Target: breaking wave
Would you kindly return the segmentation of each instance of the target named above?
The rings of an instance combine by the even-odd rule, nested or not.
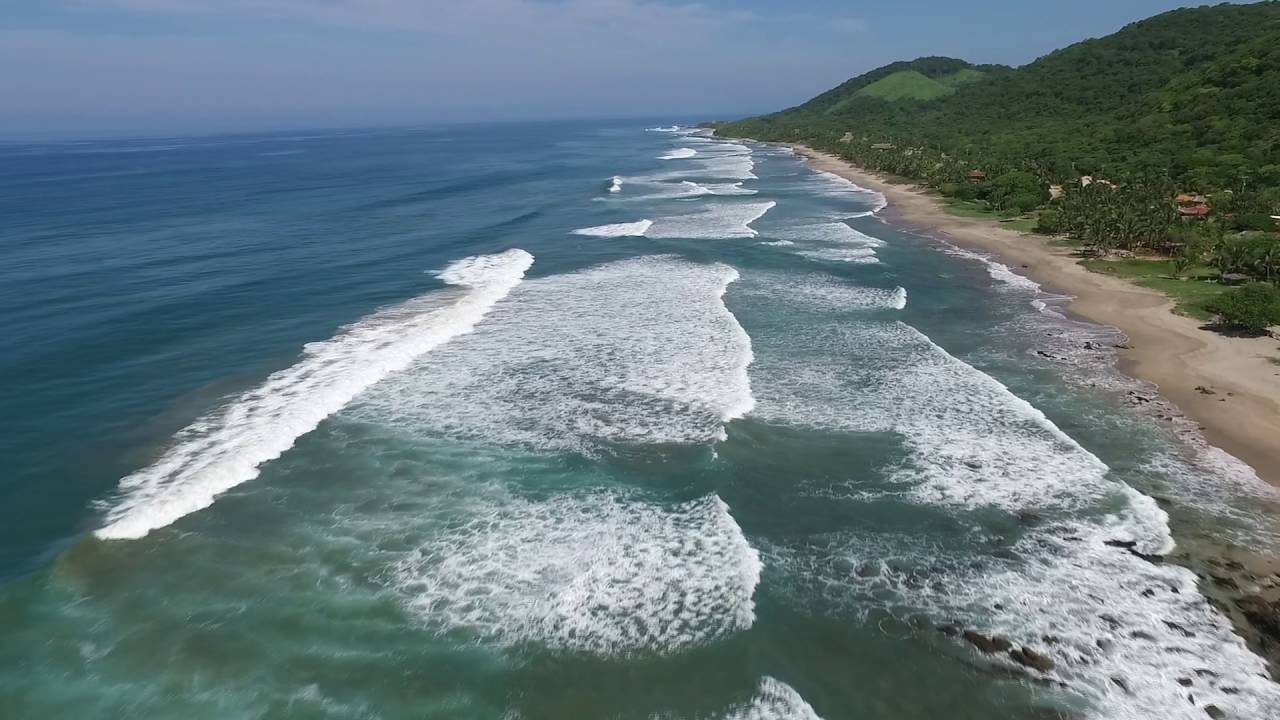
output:
[[[654,222],[646,219],[635,222],[612,224],[577,229],[572,231],[572,234],[585,236],[610,238],[619,237],[644,237]]]
[[[750,226],[776,206],[775,201],[753,203],[723,202],[710,205],[697,212],[682,215],[663,217],[656,220],[646,233],[648,237],[658,239],[728,239],[756,237],[757,232]]]
[[[659,156],[658,159],[665,160],[687,159],[695,156],[699,153],[692,148],[686,148],[678,148]]]
[[[698,264],[664,256],[647,256],[527,282],[497,307],[477,332],[421,359],[412,369],[375,388],[345,413],[358,419],[400,429],[413,435],[436,434],[480,442],[596,454],[622,443],[663,444],[713,443],[725,437],[724,424],[745,414],[755,405],[746,369],[752,360],[751,340],[724,303],[722,296],[739,275],[729,266]]]
[[[272,375],[261,385],[180,431],[171,447],[155,463],[121,479],[116,503],[107,512],[105,525],[95,533],[104,540],[138,538],[212,504],[220,494],[257,476],[260,465],[283,454],[300,438],[372,385],[410,366],[415,359],[474,329],[496,304],[521,282],[534,257],[522,250],[510,250],[500,254],[470,257],[454,262],[439,273],[440,279],[458,289],[448,292],[430,293],[378,312],[345,328],[329,340],[306,345],[301,361]]]

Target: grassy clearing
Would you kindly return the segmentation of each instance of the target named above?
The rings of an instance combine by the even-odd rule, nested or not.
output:
[[[984,204],[952,198],[943,198],[944,207],[951,214],[962,217],[989,220],[1000,223],[1003,227],[1022,232],[1034,232],[1038,221],[1035,215],[1026,215],[1012,218],[1003,216],[997,212],[987,208]]]
[[[946,210],[951,214],[963,217],[985,219],[996,221],[1000,219],[998,214],[985,207],[983,204],[951,198],[944,198],[943,203]]]
[[[1192,266],[1182,279],[1173,277],[1173,263],[1169,260],[1160,260],[1134,258],[1130,259],[1082,259],[1081,264],[1091,271],[1125,278],[1137,284],[1163,293],[1175,301],[1175,311],[1187,316],[1204,320],[1211,320],[1213,315],[1203,308],[1206,302],[1226,291],[1226,287],[1217,283],[1217,271],[1207,266]]]
[[[932,100],[955,93],[955,87],[930,78],[915,70],[904,70],[892,73],[858,90],[856,95],[880,98],[891,102],[904,99],[917,100]]]

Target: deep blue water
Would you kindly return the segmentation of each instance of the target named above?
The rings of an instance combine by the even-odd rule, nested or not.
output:
[[[1053,711],[1093,717],[1202,717],[1208,703],[1245,718],[1280,712],[1280,692],[1181,566],[1150,564],[1106,542],[1129,541],[1148,554],[1209,544],[1270,552],[1277,544],[1262,507],[1275,499],[1243,464],[1124,405],[1133,383],[1111,368],[1115,332],[1063,318],[1057,299],[1001,266],[894,223],[880,196],[811,170],[787,151],[634,122],[592,122],[0,145],[0,468],[0,701],[20,717],[1029,718]],[[951,623],[1008,637],[1055,660],[1047,674],[975,650],[935,627]],[[1179,679],[1196,676],[1192,702]]]

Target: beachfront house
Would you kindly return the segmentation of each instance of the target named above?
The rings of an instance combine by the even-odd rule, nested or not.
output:
[[[1180,193],[1174,199],[1178,206],[1178,210],[1179,216],[1186,220],[1201,218],[1208,216],[1211,212],[1211,208],[1208,203],[1208,199],[1203,195],[1198,194]]]

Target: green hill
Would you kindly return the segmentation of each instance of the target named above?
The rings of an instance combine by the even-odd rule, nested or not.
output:
[[[960,160],[989,169],[1024,169],[1049,182],[1062,182],[1087,173],[1117,179],[1160,176],[1188,190],[1254,189],[1280,186],[1280,79],[1276,67],[1280,35],[1280,3],[1274,0],[1247,5],[1223,5],[1175,10],[1129,25],[1112,35],[1071,45],[1018,68],[975,66],[954,58],[931,57],[890,64],[849,80],[793,109],[725,125],[725,133],[775,140],[801,140],[850,154],[883,142],[927,150],[900,157],[893,171],[910,176],[926,174],[920,164]],[[869,155],[855,159],[883,164],[889,159]],[[839,144],[849,132],[856,141]]]
[[[860,89],[856,92],[856,96],[874,97],[889,101],[906,99],[923,100],[930,100],[945,96],[955,92],[955,88],[939,80],[932,79],[913,69],[896,72]],[[830,112],[839,111],[843,105],[837,104]]]

